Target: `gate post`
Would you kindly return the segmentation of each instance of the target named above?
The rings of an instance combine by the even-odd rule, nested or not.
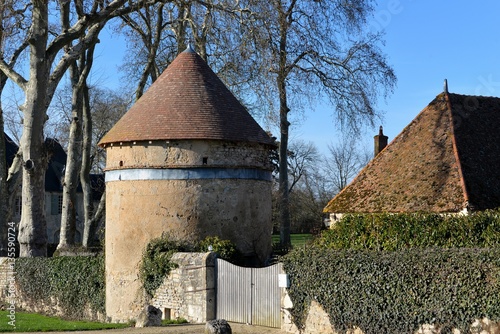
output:
[[[215,319],[216,296],[215,293],[215,265],[216,253],[212,252],[208,253],[179,253],[174,254],[171,259],[172,262],[178,264],[177,268],[171,270],[170,274],[165,279],[163,283],[157,290],[152,300],[152,305],[160,309],[163,313],[164,318],[183,318],[193,323],[201,323]]]

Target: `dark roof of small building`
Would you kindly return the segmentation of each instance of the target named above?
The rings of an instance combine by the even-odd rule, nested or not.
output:
[[[365,167],[350,184],[329,202],[323,211],[334,213],[414,212],[420,211],[433,212],[458,212],[466,208],[470,210],[482,210],[500,207],[500,130],[500,98],[442,93],[435,98],[398,136]]]
[[[62,192],[63,188],[62,181],[64,177],[64,172],[67,158],[67,154],[65,152],[63,148],[57,140],[50,138],[46,138],[45,142],[45,146],[48,151],[49,157],[49,161],[47,169],[45,175],[45,190],[49,192]],[[81,191],[81,188],[79,187],[78,191]]]
[[[62,181],[64,177],[65,165],[66,165],[67,155],[60,143],[56,140],[52,138],[46,138],[45,142],[45,146],[48,151],[49,157],[49,161],[45,175],[45,190],[49,192],[62,192],[63,188]],[[92,196],[95,201],[99,200],[104,191],[105,182],[104,181],[104,174],[90,174],[90,181],[92,192]],[[7,167],[11,166],[15,155],[18,151],[18,147],[12,139],[8,135],[4,133],[6,152]],[[81,184],[79,184],[76,192],[82,192]]]
[[[203,139],[251,142],[274,145],[274,141],[260,126],[199,55],[189,48],[175,59],[145,93],[100,141],[100,146],[111,143],[150,140]]]
[[[16,143],[5,133],[4,134],[6,159],[7,165],[9,168],[11,166],[15,156],[19,149]]]

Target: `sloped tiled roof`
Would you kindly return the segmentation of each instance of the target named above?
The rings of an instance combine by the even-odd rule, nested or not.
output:
[[[12,139],[4,132],[5,150],[6,155],[7,169],[11,166],[15,156],[17,153],[19,148],[18,147]]]
[[[149,140],[192,139],[203,139],[237,141],[252,142],[273,145],[273,141],[198,54],[188,48],[175,59],[145,93],[115,125],[98,144],[103,145],[110,143]]]
[[[60,143],[56,140],[51,138],[46,138],[45,142],[45,146],[49,152],[50,159],[48,165],[45,175],[45,190],[51,192],[62,192],[63,186],[64,171],[67,159],[67,155]],[[81,192],[81,188],[77,190]]]
[[[348,186],[329,202],[323,211],[339,213],[408,212],[424,211],[429,212],[458,212],[465,208],[473,210],[483,210],[500,206],[500,130],[500,98],[442,93],[435,98],[392,142],[369,163]]]

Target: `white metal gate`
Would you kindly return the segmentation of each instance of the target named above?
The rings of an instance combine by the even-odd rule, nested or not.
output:
[[[216,261],[216,317],[220,319],[224,319],[228,321],[271,327],[281,327],[281,288],[279,287],[278,276],[282,271],[282,264],[280,263],[264,268],[246,268],[237,266],[218,258]]]

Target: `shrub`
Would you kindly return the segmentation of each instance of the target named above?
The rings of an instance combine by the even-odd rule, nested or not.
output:
[[[234,244],[229,240],[223,240],[216,236],[209,236],[199,242],[196,248],[198,252],[207,252],[209,246],[212,246],[212,251],[217,253],[218,257],[227,261],[232,262],[238,261],[241,255],[237,250]]]
[[[353,250],[335,250],[312,246],[305,249],[295,249],[282,259],[285,271],[290,275],[289,293],[294,305],[292,315],[296,324],[302,329],[311,300],[316,300],[329,315],[330,320],[336,331],[345,332],[354,326],[358,326],[366,333],[413,333],[424,323],[436,324],[449,328],[455,327],[465,332],[476,318],[486,317],[494,321],[500,321],[500,249],[481,249],[477,248],[451,249],[434,248],[420,249],[409,249],[391,252],[385,251]]]
[[[331,229],[323,232],[316,241],[318,245],[328,248],[341,249],[400,250],[410,248],[440,247],[447,248],[472,247],[500,247],[500,210],[474,213],[470,215],[442,215],[430,213],[376,214],[354,214],[346,215]]]

